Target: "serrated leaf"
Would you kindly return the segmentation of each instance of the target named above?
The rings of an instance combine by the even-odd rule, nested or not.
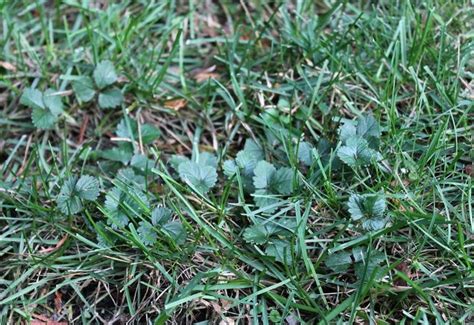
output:
[[[188,161],[180,164],[178,168],[179,175],[184,182],[193,187],[199,192],[203,194],[207,193],[217,182],[217,177],[216,168],[209,166],[202,166],[194,162]]]
[[[231,177],[236,174],[238,170],[238,166],[236,164],[234,160],[225,160],[223,164],[223,170],[225,175],[229,177]]]
[[[141,133],[142,141],[143,144],[150,144],[158,138],[159,138],[161,134],[160,130],[154,127],[153,125],[149,124],[143,124],[140,129]]]
[[[186,157],[182,155],[172,155],[168,162],[175,171],[178,171],[179,165],[185,162],[189,162],[190,160]]]
[[[357,129],[357,135],[367,139],[369,137],[374,137],[379,138],[381,134],[381,132],[380,127],[377,121],[372,115],[369,114],[361,116],[362,117],[358,118]]]
[[[254,170],[253,185],[254,183],[255,188],[260,189],[264,189],[269,188],[271,184],[271,180],[273,176],[276,171],[276,169],[272,164],[265,161],[262,161],[258,162]]]
[[[53,128],[55,124],[58,119],[58,117],[52,114],[49,110],[40,108],[33,108],[32,115],[31,114],[32,121],[36,128],[43,129],[49,129]]]
[[[20,103],[33,109],[45,109],[42,92],[37,89],[30,88],[26,88],[28,89],[25,89],[20,99]]]
[[[361,195],[357,194],[352,194],[349,199],[348,204],[348,209],[352,219],[355,220],[359,220],[363,218],[371,219],[374,218],[383,218],[385,211],[386,207],[386,203],[385,198],[382,194],[379,193],[375,194],[365,194]]]
[[[93,76],[96,84],[99,89],[102,89],[116,82],[118,78],[113,64],[110,60],[106,60],[99,62],[93,73]]]
[[[159,206],[152,211],[152,215],[151,220],[152,218],[152,224],[156,226],[158,225],[162,225],[166,223],[171,219],[172,215],[173,214],[171,210],[165,207],[163,207]]]
[[[271,177],[271,188],[278,192],[279,194],[286,195],[290,195],[293,190],[293,175],[294,173],[291,168],[283,167],[277,170]]]
[[[254,171],[259,161],[251,152],[245,151],[239,151],[237,154],[235,162],[242,171],[242,174],[246,176],[252,176],[254,175]]]
[[[146,155],[140,154],[135,154],[131,159],[130,164],[131,166],[140,170],[143,171],[149,170],[155,166],[155,162],[147,157]]]
[[[348,140],[356,136],[357,134],[357,129],[353,122],[351,121],[347,121],[339,127],[339,136],[340,140],[344,143]]]
[[[243,151],[244,151],[254,157],[255,160],[258,161],[263,160],[264,156],[263,150],[259,144],[253,140],[249,139],[247,139],[245,143]]]
[[[79,179],[75,176],[70,177],[65,181],[57,198],[57,203],[59,208],[63,213],[70,214],[75,214],[81,211],[83,207],[80,199],[92,201],[96,200],[99,194],[99,184],[97,179],[88,175],[82,175]]]
[[[78,196],[83,199],[86,200],[92,201],[96,200],[99,195],[99,182],[97,178],[88,175],[84,175],[80,177],[75,186],[75,190]]]
[[[214,168],[217,168],[217,158],[214,154],[207,152],[201,152],[198,157],[198,159],[197,163],[202,166],[210,166]]]
[[[145,189],[146,181],[144,176],[135,173],[133,169],[131,168],[123,168],[118,171],[116,179],[119,183],[128,185],[130,187],[134,188]]]
[[[360,137],[354,137],[347,140],[345,146],[340,147],[337,153],[338,157],[346,164],[353,168],[367,165],[371,163],[371,161],[379,159],[379,156],[377,152],[369,148],[366,140]]]
[[[65,181],[57,198],[58,207],[63,213],[68,214],[75,214],[81,211],[83,207],[79,196],[75,195],[75,188],[77,180],[77,177],[74,176],[69,178]]]
[[[269,238],[269,234],[265,226],[260,224],[257,224],[250,227],[248,227],[244,230],[243,237],[246,242],[254,244],[263,244],[267,242]]]
[[[177,221],[173,221],[165,224],[162,226],[162,230],[169,234],[172,239],[178,244],[181,244],[185,242],[187,235],[186,231],[181,223]]]
[[[99,93],[98,102],[100,107],[104,109],[113,108],[114,108],[122,104],[123,100],[123,96],[119,88],[114,87],[102,91]]]
[[[92,79],[89,77],[84,76],[72,81],[72,87],[77,98],[82,102],[88,102],[93,99],[96,93]]]
[[[63,108],[62,99],[61,97],[56,90],[52,89],[48,89],[44,92],[43,97],[43,102],[46,108],[48,108],[51,113],[56,116],[59,116],[62,112],[63,114]]]
[[[128,225],[130,219],[128,218],[144,212],[144,207],[149,206],[148,200],[145,194],[140,190],[136,188],[125,191],[117,187],[114,187],[107,193],[104,205],[107,213],[106,214],[108,218],[108,223],[115,229],[123,228]]]
[[[351,254],[347,252],[338,252],[340,253],[335,253],[328,256],[325,262],[325,265],[329,268],[336,272],[342,272],[347,270],[352,263],[352,261]]]
[[[152,225],[147,222],[142,221],[141,223],[140,221],[140,225],[137,230],[140,238],[144,245],[151,246],[156,243],[158,236],[155,230]]]

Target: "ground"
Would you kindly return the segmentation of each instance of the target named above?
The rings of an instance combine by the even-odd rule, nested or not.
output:
[[[200,1],[0,1],[0,324],[261,324],[406,323],[461,324],[474,322],[474,227],[472,190],[474,73],[474,9],[469,1]]]

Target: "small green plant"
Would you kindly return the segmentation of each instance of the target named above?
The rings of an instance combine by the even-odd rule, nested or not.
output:
[[[82,76],[72,81],[72,86],[77,98],[82,102],[90,102],[97,94],[99,107],[105,109],[114,108],[122,104],[124,99],[121,90],[113,85],[117,82],[118,78],[115,68],[112,62],[107,60],[105,60],[98,63],[93,72],[93,78],[86,76]]]
[[[177,155],[173,156],[170,161],[171,166],[178,172],[180,179],[197,192],[203,195],[209,192],[215,185],[217,181],[217,158],[212,154],[204,152],[198,155],[194,160],[191,160],[186,157]]]
[[[369,115],[363,115],[355,122],[347,121],[340,127],[339,134],[339,138],[343,145],[338,149],[337,154],[338,156],[344,163],[353,168],[366,166],[375,161],[381,160],[381,155],[378,151],[379,140],[381,133],[380,126],[373,116]]]
[[[353,194],[351,195],[347,204],[351,218],[355,221],[361,222],[363,229],[370,231],[371,230],[378,230],[384,228],[388,221],[388,219],[385,215],[386,205],[385,196],[381,193],[371,194]]]
[[[146,245],[152,246],[157,240],[158,236],[158,231],[161,231],[171,238],[176,244],[183,244],[186,239],[186,232],[181,222],[177,221],[170,221],[173,214],[171,210],[165,207],[159,206],[153,210],[151,217],[151,223],[147,221],[141,221],[138,229],[138,233],[142,242]]]
[[[27,88],[23,93],[20,99],[20,103],[32,109],[31,119],[36,128],[43,129],[52,129],[63,112],[63,106],[62,99],[58,91],[54,89],[48,89],[42,93],[39,89]]]
[[[65,181],[57,198],[57,203],[60,210],[66,214],[75,214],[80,212],[83,208],[83,200],[90,201],[95,201],[99,194],[99,182],[97,178],[88,175],[84,175],[79,178],[76,176],[71,176]]]

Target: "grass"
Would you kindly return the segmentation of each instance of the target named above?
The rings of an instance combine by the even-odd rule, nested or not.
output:
[[[472,323],[474,310],[472,161],[473,157],[473,8],[468,1],[431,0],[422,2],[274,1],[120,1],[37,1],[29,3],[17,1],[1,2],[0,107],[0,324],[56,322],[94,324],[211,324],[422,323],[457,324]],[[225,160],[236,158],[248,138],[260,143],[265,160],[290,173],[280,186],[289,187],[289,194],[273,193],[268,189],[259,196],[247,192],[245,171],[225,176]],[[379,148],[382,159],[353,169],[339,160],[339,129],[344,122],[359,120],[367,114],[374,117],[382,129]],[[125,102],[115,109],[101,109],[96,100],[81,102],[71,86],[78,76],[89,75],[101,60],[112,61]],[[31,122],[31,109],[20,103],[20,96],[29,88],[57,88],[65,109],[51,130],[37,129]],[[353,193],[384,193],[389,221],[382,228],[369,231],[352,219],[346,204]],[[58,209],[57,198],[69,176],[93,175],[100,183],[99,198],[81,202],[85,209],[73,214]],[[209,174],[202,181],[211,185],[207,193],[183,178],[179,169],[172,166],[172,155],[184,155],[198,161],[205,151],[216,155],[217,181],[213,185]],[[150,224],[154,208],[163,205],[172,210],[171,225]],[[248,239],[254,227],[279,229],[277,234],[258,243]],[[310,165],[300,163],[301,141],[319,149],[310,152]],[[123,150],[148,157],[145,168],[130,163]],[[145,132],[147,123],[162,134],[147,141]],[[133,167],[137,178],[116,176],[126,167]],[[143,223],[156,239],[150,245],[145,241]],[[113,211],[112,187],[122,193]],[[116,134],[116,127],[123,118],[125,138]],[[128,222],[117,227],[118,213]],[[377,265],[370,264],[376,256],[382,256]]]

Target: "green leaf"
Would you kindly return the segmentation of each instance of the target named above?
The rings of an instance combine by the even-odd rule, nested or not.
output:
[[[185,242],[187,235],[186,231],[181,223],[177,221],[173,221],[165,224],[162,226],[162,230],[169,234],[172,239],[178,244],[181,244]]]
[[[141,130],[142,143],[145,144],[150,144],[160,137],[161,133],[159,129],[155,128],[153,125],[149,124],[142,124],[140,132]]]
[[[115,230],[127,226],[130,220],[130,217],[144,213],[144,207],[150,206],[148,200],[145,194],[139,188],[129,188],[127,191],[117,187],[114,187],[107,193],[104,205],[106,210],[106,215],[108,218],[108,222]]]
[[[335,253],[328,256],[325,262],[325,265],[329,268],[336,272],[343,272],[347,270],[352,263],[352,261],[351,254],[347,252],[338,252],[340,253]]]
[[[225,175],[229,177],[231,177],[235,174],[236,174],[238,170],[238,166],[236,164],[234,160],[225,160],[223,164],[223,170]]]
[[[42,92],[36,89],[30,88],[26,88],[28,89],[25,89],[20,99],[21,104],[33,109],[45,109],[45,106],[43,102],[43,96]]]
[[[93,99],[96,93],[93,83],[92,79],[90,77],[82,76],[77,79],[72,81],[72,87],[77,98],[82,102],[88,102]]]
[[[149,170],[155,166],[155,162],[147,157],[146,155],[140,154],[135,154],[131,159],[130,164],[131,166],[140,170],[143,171]]]
[[[78,180],[76,176],[70,177],[65,181],[57,198],[57,203],[60,210],[66,214],[75,214],[81,211],[83,207],[81,199],[91,201],[96,200],[99,194],[99,181],[94,177],[86,175],[82,175]]]
[[[43,129],[52,129],[58,119],[58,117],[51,113],[49,110],[40,108],[33,108],[32,114],[31,117],[33,123],[36,128]]]
[[[93,201],[96,200],[99,195],[99,182],[97,178],[88,175],[84,175],[80,177],[75,186],[75,190],[78,196],[85,200]]]
[[[127,150],[123,148],[111,148],[113,149],[109,149],[102,151],[99,152],[100,157],[110,160],[115,161],[122,162],[120,163],[126,164],[129,162],[133,155],[133,151]]]
[[[357,135],[367,139],[371,137],[379,138],[381,136],[381,132],[380,127],[376,119],[371,115],[367,114],[362,116],[358,119],[357,128]]]
[[[44,92],[43,96],[43,100],[45,107],[49,109],[49,110],[53,115],[58,116],[63,113],[63,108],[62,99],[60,95],[59,97],[58,91],[53,89],[48,89]]]
[[[113,87],[114,88],[107,89],[99,93],[98,102],[100,107],[104,109],[110,108],[114,108],[122,104],[123,100],[123,96],[119,88]]]
[[[312,152],[313,148],[312,145],[307,142],[303,141],[299,143],[298,150],[298,160],[307,166],[311,166],[313,161],[313,157]]]
[[[340,147],[337,153],[338,157],[346,164],[353,168],[367,165],[371,163],[371,161],[380,159],[379,155],[376,151],[369,148],[366,140],[360,137],[354,137],[347,140],[345,146]]]
[[[264,189],[269,188],[271,184],[271,180],[273,176],[276,171],[276,169],[272,164],[265,161],[259,161],[254,170],[253,185],[254,183],[255,188],[260,189]]]
[[[247,227],[244,231],[243,236],[245,241],[249,243],[256,244],[263,244],[267,242],[269,238],[269,234],[270,235],[265,226],[260,224],[257,224],[250,227]]]
[[[151,246],[156,243],[158,236],[155,230],[152,225],[147,222],[143,221],[139,223],[140,225],[137,230],[138,233],[141,241],[147,246]]]
[[[168,162],[174,170],[178,171],[179,165],[180,165],[185,162],[189,162],[190,160],[186,157],[182,155],[172,155]]]
[[[268,256],[270,256],[274,257],[276,261],[287,264],[291,264],[293,262],[293,258],[291,250],[291,246],[289,242],[288,241],[280,240],[272,240],[272,243],[269,244],[266,249],[265,252]]]
[[[207,193],[217,182],[217,177],[216,168],[209,166],[202,166],[194,162],[187,161],[180,164],[178,168],[179,175],[184,182],[193,187],[199,192],[203,194]]]
[[[214,168],[217,168],[217,158],[214,154],[207,152],[201,152],[198,157],[198,159],[197,163],[202,166],[210,166]]]
[[[380,193],[374,194],[365,194],[361,195],[357,194],[352,194],[349,199],[348,203],[348,209],[352,219],[356,221],[365,218],[383,218],[385,211],[386,207],[386,203],[384,195]]]
[[[132,188],[138,188],[144,190],[146,186],[146,181],[144,176],[135,173],[135,171],[131,168],[123,168],[118,171],[117,175],[116,180],[122,184],[126,184],[128,186]]]
[[[166,223],[171,219],[172,215],[173,214],[171,210],[165,207],[159,206],[152,211],[152,224],[156,226],[158,225],[162,225]]]
[[[96,84],[99,89],[102,89],[116,82],[118,78],[115,70],[114,66],[111,61],[107,60],[104,60],[99,63],[96,67],[93,73],[93,76]]]
[[[292,169],[287,167],[282,167],[277,170],[273,175],[271,181],[271,186],[274,190],[283,195],[289,195],[292,193],[293,189],[293,177],[294,173]]]
[[[357,131],[356,126],[355,126],[353,121],[348,121],[339,127],[339,136],[340,140],[344,143],[348,140],[356,136],[357,135]]]

